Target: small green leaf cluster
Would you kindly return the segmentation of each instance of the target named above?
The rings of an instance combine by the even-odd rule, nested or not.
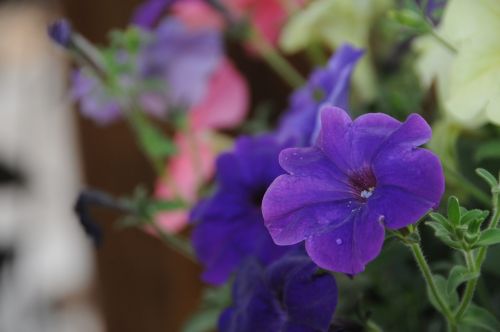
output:
[[[482,246],[500,243],[500,232],[497,237],[498,241],[493,243],[491,230],[481,231],[481,226],[488,216],[490,211],[475,209],[469,210],[460,206],[457,197],[451,196],[448,201],[447,218],[439,213],[430,213],[431,221],[426,222],[427,225],[433,228],[437,237],[448,246],[458,250],[471,250]]]

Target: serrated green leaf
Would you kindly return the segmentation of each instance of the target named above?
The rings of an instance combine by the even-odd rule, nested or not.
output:
[[[476,171],[476,173],[486,181],[492,188],[498,186],[498,182],[496,178],[489,172],[485,169],[481,168],[477,168]]]
[[[452,294],[457,288],[461,284],[471,279],[478,278],[480,274],[476,272],[474,273],[470,271],[464,266],[459,265],[453,267],[450,272],[447,282],[447,293]]]
[[[460,223],[460,217],[461,219],[460,211],[460,207],[458,199],[454,196],[450,196],[448,200],[447,215],[448,213],[448,220],[450,220],[453,225],[458,226]]]
[[[500,323],[489,311],[474,304],[471,304],[460,323],[464,325],[468,325],[467,327],[477,328],[481,328],[485,330],[485,331],[496,332],[500,331]],[[470,331],[479,331],[476,329],[470,329]]]
[[[476,242],[475,246],[477,247],[494,245],[500,243],[500,229],[488,229],[484,231],[483,231],[480,236],[478,241]]]

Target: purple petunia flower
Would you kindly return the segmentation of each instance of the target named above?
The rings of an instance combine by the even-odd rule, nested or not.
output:
[[[285,256],[265,269],[256,262],[252,260],[243,265],[237,274],[232,293],[233,305],[223,312],[219,320],[219,332],[270,332],[281,331],[285,332],[306,331],[317,332],[328,331],[337,303],[338,292],[335,280],[332,275],[320,272],[318,268],[307,256],[293,253]]]
[[[167,10],[176,0],[148,0],[137,8],[134,13],[131,23],[142,28],[147,29],[151,29],[160,18]]]
[[[444,191],[444,177],[439,159],[429,151],[418,147],[431,139],[431,128],[419,115],[413,114],[403,123],[381,113],[362,115],[353,122],[344,110],[326,105],[321,113],[321,132],[314,147],[287,149],[280,154],[280,164],[288,173],[277,178],[269,188],[264,197],[262,206],[265,223],[276,244],[291,245],[305,240],[306,250],[314,262],[325,269],[354,275],[364,270],[365,265],[379,254],[384,240],[384,226],[390,229],[398,229],[415,222],[438,204]]]
[[[189,108],[198,102],[205,96],[211,76],[222,59],[223,53],[222,39],[220,33],[213,29],[189,29],[181,20],[170,18],[165,20],[160,24],[155,33],[155,41],[146,46],[139,56],[139,70],[144,79],[164,81],[167,86],[165,92],[156,93],[157,101],[163,101],[163,108],[174,107]]]
[[[103,84],[95,77],[83,70],[79,70],[74,73],[72,83],[72,87],[71,94],[74,101],[79,101],[81,114],[88,118],[94,120],[97,124],[104,125],[114,122],[121,117],[121,106],[118,99],[109,96]]]
[[[275,178],[284,172],[278,164],[278,154],[286,145],[280,144],[270,135],[254,137],[244,137],[237,140],[234,150],[220,155],[217,161],[216,180],[217,187],[216,191],[212,196],[198,204],[192,211],[191,219],[197,223],[193,233],[193,245],[198,258],[201,262],[205,269],[202,277],[204,281],[213,284],[223,283],[238,266],[249,257],[255,257],[261,263],[267,265],[285,253],[289,248],[275,245],[272,240],[264,225],[261,209],[262,197],[267,188]]]
[[[295,139],[298,145],[303,146],[308,146],[313,144],[319,132],[319,110],[321,106],[325,102],[348,110],[350,83],[351,76],[356,64],[365,51],[353,47],[347,44],[343,44],[334,54],[325,68],[318,69],[311,75],[307,84],[298,90],[292,95],[290,109],[283,118],[278,129],[278,135],[287,139],[291,137]]]
[[[163,21],[152,36],[141,33],[141,45],[136,54],[123,50],[113,50],[116,63],[120,69],[113,68],[114,73],[112,78],[116,86],[109,87],[88,71],[80,71],[73,77],[73,98],[80,102],[82,114],[94,120],[100,124],[107,124],[116,120],[121,117],[123,109],[133,95],[143,110],[157,117],[164,117],[172,110],[189,109],[205,97],[213,74],[222,60],[223,52],[221,36],[217,30],[192,30],[176,19],[170,18]]]

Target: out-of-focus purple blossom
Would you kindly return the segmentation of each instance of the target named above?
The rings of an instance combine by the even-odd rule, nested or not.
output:
[[[134,13],[131,23],[135,25],[148,30],[153,28],[155,24],[167,10],[176,0],[148,0],[137,8]]]
[[[166,82],[166,90],[158,93],[155,100],[158,106],[162,99],[165,108],[189,108],[201,101],[207,91],[210,78],[222,58],[223,52],[222,41],[220,33],[213,29],[190,29],[179,20],[174,18],[169,18],[160,24],[155,33],[155,41],[146,46],[139,56],[139,70],[144,79],[161,81]],[[151,93],[149,98],[153,98]]]
[[[201,202],[193,209],[191,219],[196,223],[193,235],[192,242],[198,258],[204,267],[203,280],[212,284],[222,284],[240,264],[249,257],[254,257],[261,263],[266,265],[274,261],[290,248],[275,245],[264,225],[261,209],[262,196],[271,182],[283,172],[278,163],[278,154],[286,145],[278,143],[271,135],[254,137],[242,137],[237,140],[233,151],[225,153],[219,156],[216,167],[216,182],[217,188],[214,194]]]
[[[234,304],[222,313],[219,322],[219,332],[273,332],[277,331],[290,332],[310,331],[315,332],[324,332],[328,331],[337,303],[338,292],[335,280],[332,275],[320,272],[317,266],[305,255],[293,253],[287,255],[266,268],[252,260],[243,265],[237,274],[232,294]]]
[[[364,52],[347,44],[340,47],[332,57],[325,68],[318,69],[312,73],[307,84],[295,92],[291,98],[291,105],[289,110],[282,119],[278,131],[278,135],[283,138],[287,139],[291,137],[294,138],[299,146],[307,146],[313,144],[319,132],[319,110],[322,104],[326,102],[344,109],[348,109],[350,85],[350,79],[356,64]]]
[[[446,5],[447,1],[448,0],[416,0],[417,4],[421,7],[425,14],[428,19],[431,20],[434,25],[438,24],[440,19],[440,11],[443,10]]]
[[[142,34],[141,45],[136,55],[122,50],[114,50],[115,57],[114,76],[109,78],[116,81],[116,87],[113,91],[103,84],[101,79],[94,76],[90,72],[82,71],[75,75],[73,82],[73,98],[80,102],[82,113],[86,116],[101,124],[107,124],[119,118],[123,110],[121,106],[127,103],[120,99],[134,96],[143,110],[157,117],[164,117],[170,110],[188,110],[203,100],[207,93],[211,78],[222,60],[223,50],[220,33],[215,30],[196,30],[190,29],[177,19],[168,18],[160,25],[152,35]]]
[[[79,70],[74,73],[72,83],[72,89],[71,93],[74,100],[80,103],[80,111],[84,116],[93,120],[100,125],[105,125],[117,120],[121,117],[121,106],[118,100],[110,96],[103,84],[95,77],[83,70]]]
[[[264,197],[262,207],[265,223],[276,245],[293,245],[305,240],[306,250],[314,262],[325,269],[354,275],[364,270],[365,265],[379,254],[384,240],[384,226],[390,229],[399,229],[415,222],[438,204],[444,191],[444,178],[440,161],[432,152],[418,147],[431,139],[431,129],[424,119],[415,113],[402,123],[382,113],[362,115],[353,122],[346,112],[336,107],[325,106],[321,114],[321,132],[314,147],[286,149],[280,155],[280,164],[288,174],[278,177],[269,188]]]
[[[71,41],[72,29],[70,23],[65,19],[61,19],[56,21],[49,25],[48,30],[48,34],[52,40],[62,47],[68,47]]]

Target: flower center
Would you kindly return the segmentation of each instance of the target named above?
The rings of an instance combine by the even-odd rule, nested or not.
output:
[[[354,172],[349,174],[349,182],[356,196],[360,201],[364,202],[373,195],[376,187],[376,179],[371,168],[367,167]]]

